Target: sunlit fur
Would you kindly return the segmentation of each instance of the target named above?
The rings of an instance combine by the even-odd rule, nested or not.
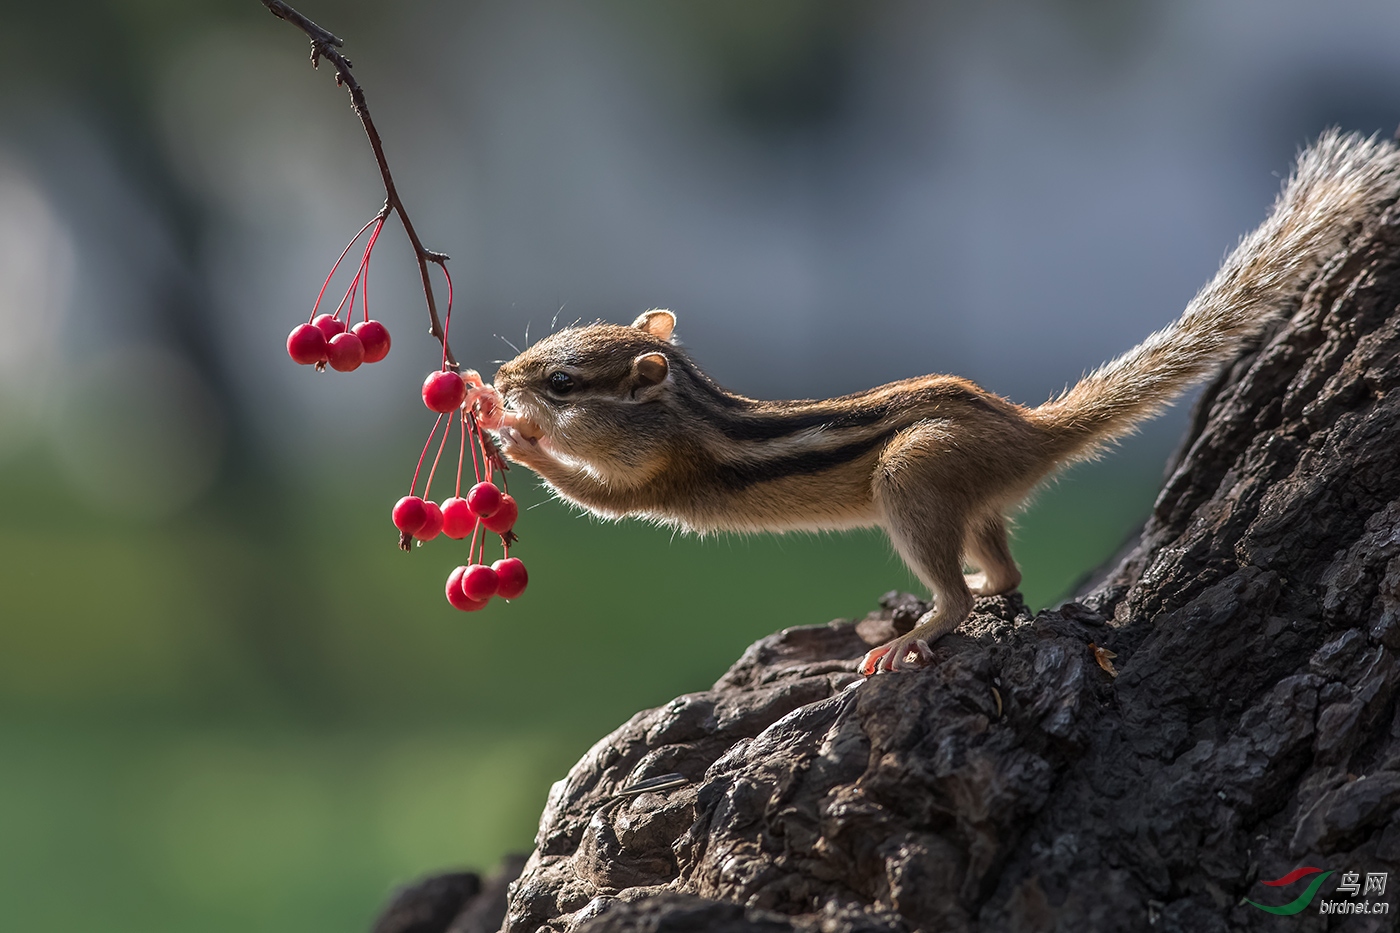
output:
[[[1274,322],[1291,314],[1317,270],[1400,193],[1400,152],[1389,142],[1330,132],[1302,155],[1266,222],[1242,241],[1177,321],[1089,375],[1059,397],[1034,409],[1016,405],[955,376],[928,375],[826,400],[756,401],[721,389],[673,341],[674,315],[649,311],[630,326],[598,324],[567,328],[538,342],[499,369],[494,383],[518,421],[501,432],[506,456],[538,472],[560,497],[607,518],[638,516],[692,531],[782,531],[882,526],[907,564],[933,592],[935,607],[912,632],[868,657],[866,671],[916,666],[928,658],[926,643],[957,626],[971,610],[973,594],[1001,593],[1018,586],[1021,577],[1007,547],[1003,515],[1062,463],[1092,456],[1229,361]],[[550,391],[548,377],[559,370],[573,377],[576,388],[562,395]],[[964,579],[966,563],[983,573]]]

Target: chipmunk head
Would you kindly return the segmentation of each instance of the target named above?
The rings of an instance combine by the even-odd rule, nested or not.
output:
[[[672,369],[680,351],[671,344],[676,318],[669,310],[652,310],[641,315],[631,326],[596,324],[564,329],[537,342],[498,370],[493,381],[515,423],[501,435],[506,456],[530,466],[542,454],[579,462],[603,480],[623,484],[644,479],[653,472],[673,419],[668,396],[674,383]]]

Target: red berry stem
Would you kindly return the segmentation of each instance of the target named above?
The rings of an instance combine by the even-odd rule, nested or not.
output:
[[[507,474],[509,467],[495,443],[480,425],[473,421],[475,439],[482,452],[486,474],[486,481],[493,481],[493,474],[498,471],[502,474],[501,484],[504,492],[509,492]]]
[[[474,465],[476,448],[480,447],[482,455],[482,473],[478,473],[478,481],[493,482],[493,473],[492,462],[482,441],[483,429],[473,419]]]
[[[362,272],[362,301],[364,320],[369,321],[368,298],[368,272],[372,251],[384,225],[385,220],[381,219],[367,242],[361,264]],[[347,323],[353,312],[353,304],[347,315]]]
[[[460,438],[459,447],[459,459],[456,474],[456,479],[454,497],[460,497],[461,493],[461,478],[463,461],[465,457],[467,430],[466,418],[465,414],[459,409]]]
[[[437,467],[446,442],[451,432],[452,420],[449,414],[446,428],[440,441],[439,448],[437,452],[424,488],[423,497],[425,500],[430,498],[430,490]],[[436,431],[436,422],[433,430]],[[441,415],[439,415],[439,421],[441,421]]]
[[[412,495],[417,483],[426,452],[437,429],[438,424],[442,421],[442,415],[439,415],[426,441],[417,464],[410,487],[409,494]]]
[[[452,280],[445,263],[437,263],[446,280],[448,293],[445,314],[442,343],[442,357],[440,368],[446,369],[449,360],[448,341],[450,331],[451,317],[453,302],[453,287]]]
[[[471,452],[474,474],[476,482],[481,482],[481,472],[478,466],[476,436],[479,430],[476,420],[471,414],[466,416],[470,421],[471,431],[473,439],[471,447]]]
[[[346,246],[333,266],[324,283],[313,306],[308,322],[314,319],[325,292],[338,267],[355,243],[364,232],[377,222],[382,227],[384,220],[387,216],[387,212],[382,212],[366,224],[361,229]]]
[[[354,298],[360,282],[361,275],[365,268],[362,259],[362,263],[358,268],[354,277],[344,296],[343,296],[334,313],[333,317],[338,318],[341,310],[345,308],[348,301],[350,308],[353,312]],[[347,322],[350,316],[350,312],[347,312]]]
[[[333,316],[338,319],[339,314],[342,309],[346,310],[346,324],[352,315],[357,291],[362,287],[362,281],[367,286],[367,275],[370,256],[376,240],[383,226],[384,219],[380,219],[374,233],[370,236],[355,275]],[[367,304],[367,290],[365,296],[366,319],[368,319]]]
[[[490,462],[498,466],[501,477],[501,486],[504,493],[509,493],[508,478],[506,474],[508,469],[502,457],[493,440],[483,434],[482,438],[483,448],[483,456],[488,458]]]

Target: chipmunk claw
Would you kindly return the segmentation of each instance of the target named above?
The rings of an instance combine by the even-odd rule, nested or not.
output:
[[[868,678],[879,671],[881,660],[890,652],[890,645],[885,645],[871,650],[863,658],[859,666],[859,673],[863,676]]]
[[[933,652],[925,639],[910,639],[906,636],[894,640],[867,653],[860,664],[859,671],[866,678],[881,672],[894,672],[920,670],[929,667],[933,661]]]

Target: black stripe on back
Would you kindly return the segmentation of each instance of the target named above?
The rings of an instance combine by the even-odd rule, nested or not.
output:
[[[880,423],[888,416],[890,407],[887,403],[859,410],[846,412],[815,411],[786,413],[780,411],[772,412],[724,413],[710,412],[708,420],[728,439],[739,441],[757,441],[776,440],[805,430],[824,427],[838,430],[865,427]]]
[[[739,441],[755,441],[774,440],[805,430],[821,427],[840,429],[865,427],[879,423],[889,415],[892,405],[886,402],[845,412],[819,411],[791,412],[754,410],[752,402],[732,395],[714,383],[685,359],[682,365],[694,385],[706,393],[710,400],[718,403],[718,408],[711,407],[698,400],[691,402],[692,410],[701,415],[728,439]],[[686,393],[676,393],[683,403],[689,399]]]
[[[739,408],[746,407],[749,403],[745,400],[737,397],[720,387],[707,376],[687,357],[677,353],[673,359],[689,378],[690,382],[703,391],[716,403],[726,408]]]
[[[810,475],[823,472],[854,460],[885,444],[898,430],[893,429],[883,433],[829,450],[801,452],[767,460],[753,462],[721,463],[716,465],[715,472],[718,482],[727,489],[738,492],[758,483],[777,480],[794,475]]]

